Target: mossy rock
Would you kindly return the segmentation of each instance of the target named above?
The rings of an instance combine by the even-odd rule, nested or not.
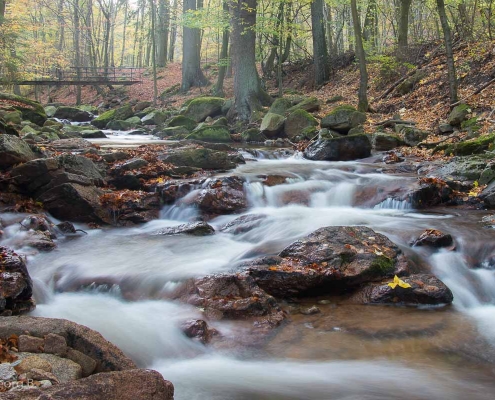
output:
[[[133,128],[135,128],[142,125],[141,119],[138,117],[136,115],[125,120],[125,122],[126,122],[130,123]]]
[[[228,128],[221,126],[206,126],[192,133],[185,138],[187,139],[200,140],[200,141],[220,143],[223,142],[231,142],[231,137]]]
[[[40,132],[39,131],[32,128],[31,126],[27,125],[25,126],[24,126],[20,132],[21,136],[26,136],[24,135],[32,134],[36,135]]]
[[[390,258],[383,255],[374,258],[371,264],[369,272],[373,277],[381,277],[386,276],[393,273],[395,269],[395,261]]]
[[[109,110],[98,116],[98,117],[91,121],[91,124],[96,127],[100,129],[105,129],[108,123],[114,119],[115,119],[115,114],[116,110]]]
[[[260,127],[260,131],[266,136],[270,138],[277,138],[279,134],[283,131],[285,122],[285,117],[279,114],[269,113],[264,116]]]
[[[425,131],[412,127],[405,127],[401,130],[401,134],[402,133],[404,138],[404,142],[409,146],[416,146],[421,142],[425,140],[429,135],[429,131]]]
[[[141,119],[143,125],[161,125],[167,120],[170,115],[169,113],[157,110],[148,114]]]
[[[335,108],[321,120],[321,128],[326,128],[342,133],[347,134],[351,129],[361,125],[366,122],[366,114],[358,111],[352,106],[348,105],[342,105]]]
[[[484,136],[474,139],[454,144],[448,145],[445,149],[445,154],[449,155],[451,154],[455,155],[464,156],[475,154],[483,154],[486,150],[490,150],[494,148],[495,134]],[[438,145],[435,151],[442,149]]]
[[[17,136],[18,138],[19,134],[19,133],[16,128],[9,124],[6,124],[4,120],[0,119],[0,134],[4,134]]]
[[[194,99],[188,103],[183,115],[197,122],[202,122],[208,117],[213,117],[220,114],[225,103],[225,99],[217,97],[200,97]]]
[[[405,95],[413,91],[415,87],[422,79],[426,78],[427,74],[425,71],[419,70],[416,73],[407,79],[398,86],[396,90],[401,95]]]
[[[315,117],[308,112],[302,109],[300,109],[293,112],[287,116],[284,127],[284,131],[287,137],[291,140],[298,136],[303,135],[303,131],[308,128],[313,128],[313,132],[316,126],[318,126],[318,122]]]
[[[22,118],[22,113],[19,111],[10,111],[12,112],[7,112],[3,115],[3,119],[4,119],[6,123],[9,123],[17,125],[21,124]]]
[[[226,117],[222,117],[217,119],[212,123],[212,126],[223,126],[228,127],[228,121]]]
[[[327,105],[328,104],[337,103],[337,102],[345,100],[345,97],[340,95],[336,95],[326,100]]]
[[[277,98],[272,104],[269,110],[269,113],[272,113],[284,116],[288,109],[289,110],[292,106],[292,102],[288,99],[283,97],[281,98]]]
[[[321,104],[319,100],[315,97],[307,97],[309,98],[304,98],[299,102],[293,106],[289,108],[286,112],[288,114],[292,113],[297,110],[303,110],[309,112],[314,112],[320,110]]]
[[[134,112],[131,105],[127,104],[115,110],[114,119],[117,120],[125,120],[133,116]]]
[[[469,106],[466,104],[460,104],[455,107],[454,108],[449,115],[447,120],[448,124],[452,125],[453,126],[461,126],[462,122],[466,120],[467,117],[471,111]]]
[[[173,117],[168,123],[169,128],[170,127],[184,127],[188,130],[191,131],[196,128],[197,124],[197,122],[192,119],[182,115],[180,115]]]
[[[59,129],[62,129],[64,126],[64,124],[60,122],[54,120],[50,120],[50,119],[45,122],[44,127],[55,127]]]
[[[266,137],[262,134],[258,128],[251,128],[241,133],[241,137],[243,141],[248,143],[251,142],[261,143],[265,141]]]
[[[80,133],[80,134],[82,138],[87,139],[106,138],[108,137],[100,130],[85,130]]]
[[[29,161],[35,159],[36,157],[28,144],[23,140],[13,135],[8,135],[2,134],[0,137],[0,170],[7,169],[17,164]]]
[[[60,138],[57,133],[53,132],[43,132],[38,136],[46,140],[51,141],[59,140]]]
[[[156,136],[160,138],[161,139],[170,139],[174,138],[179,139],[184,138],[190,134],[190,132],[187,128],[182,126],[177,126],[179,127],[170,127],[162,129],[157,130],[154,134]]]
[[[207,169],[228,169],[235,168],[235,163],[232,162],[227,152],[213,150],[205,148],[200,148],[198,149],[189,149],[175,152],[169,155],[164,158],[164,162],[170,163],[179,166],[183,166]]]
[[[48,106],[44,107],[45,112],[47,116],[48,117],[50,118],[54,116],[56,111],[57,111],[57,107],[53,106],[49,105],[51,106]]]
[[[404,145],[406,143],[397,135],[384,133],[382,132],[376,132],[372,138],[372,144],[375,150],[380,151],[388,151],[393,149]]]
[[[123,120],[119,120],[113,119],[115,120],[111,120],[106,126],[105,129],[119,131],[128,131],[134,128],[135,126],[131,123]]]
[[[42,127],[48,117],[47,116],[44,109],[41,104],[35,101],[30,100],[21,96],[14,95],[9,93],[0,93],[0,100],[2,101],[2,105],[0,108],[6,107],[11,107],[21,112],[23,119],[26,119]]]

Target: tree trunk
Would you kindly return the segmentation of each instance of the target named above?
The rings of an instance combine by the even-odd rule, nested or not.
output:
[[[399,22],[398,25],[398,53],[400,58],[403,58],[406,54],[407,56],[408,42],[409,16],[412,0],[400,0]]]
[[[446,51],[448,72],[449,92],[451,103],[454,103],[458,101],[458,96],[457,91],[458,87],[454,59],[452,39],[450,28],[447,17],[446,13],[444,0],[436,0],[437,6],[438,11],[443,31]]]
[[[226,75],[228,64],[230,61],[228,58],[229,36],[230,34],[228,27],[225,27],[223,31],[222,40],[222,46],[219,58],[220,58],[220,65],[216,85],[214,90],[214,94],[220,97],[224,97],[223,87],[225,75]],[[223,10],[226,15],[228,15],[229,9],[228,4],[225,0],[223,3]]]
[[[170,34],[170,45],[168,59],[171,62],[175,61],[174,60],[175,47],[177,32],[177,23],[176,21],[178,4],[177,0],[174,0],[172,11],[172,20],[175,22],[171,25]]]
[[[370,44],[374,49],[377,45],[378,31],[378,21],[377,4],[377,0],[369,0],[365,19],[364,23],[363,34],[363,39]]]
[[[121,50],[120,67],[124,66],[124,61],[126,44],[127,32],[128,11],[128,2],[129,1],[125,0],[124,9],[124,22],[123,31],[122,46]]]
[[[157,64],[156,60],[157,56],[155,27],[156,29],[156,13],[155,9],[154,0],[150,0],[151,24],[152,49],[152,56],[151,58],[153,70],[153,105],[156,106],[157,102],[158,93],[157,82]]]
[[[80,17],[79,0],[74,0],[74,11],[73,15],[74,19],[74,44],[75,56],[74,63],[76,68],[76,72],[77,80],[80,81],[81,79],[81,66],[80,43]],[[76,84],[76,104],[79,105],[81,104],[81,86]]]
[[[323,9],[324,0],[314,0],[311,4],[311,15],[313,39],[313,54],[315,70],[315,86],[320,86],[329,79],[329,71],[328,52],[325,35],[325,21]]]
[[[182,78],[181,91],[186,92],[192,87],[197,86],[205,86],[208,82],[203,73],[200,66],[200,30],[196,28],[191,28],[184,26],[183,31],[183,48],[182,71]],[[188,10],[197,10],[197,0],[183,0],[183,9],[184,15]]]
[[[234,74],[234,94],[235,98],[234,107],[231,109],[230,116],[236,113],[238,118],[242,121],[249,121],[254,112],[261,110],[262,105],[267,105],[272,101],[269,95],[262,89],[256,65],[256,56],[255,52],[256,40],[254,28],[256,25],[256,16],[257,0],[231,0],[230,5],[232,20],[233,34],[232,47]]]
[[[360,78],[358,98],[358,110],[362,112],[368,111],[369,105],[367,95],[368,77],[366,65],[366,58],[364,49],[363,44],[360,19],[357,8],[356,0],[351,0],[351,10],[352,18],[354,29],[356,45],[356,53],[359,59]]]
[[[169,23],[170,23],[170,8],[168,0],[159,0],[158,22],[157,37],[157,66],[162,68],[166,66],[168,49]]]

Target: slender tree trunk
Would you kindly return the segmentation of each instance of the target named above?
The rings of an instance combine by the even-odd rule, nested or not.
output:
[[[378,31],[378,21],[377,4],[377,0],[369,0],[365,19],[364,23],[363,34],[363,39],[370,44],[374,49],[377,45]]]
[[[398,52],[400,59],[407,55],[408,45],[409,17],[412,0],[400,0],[399,20],[398,27]]]
[[[177,34],[177,16],[178,2],[179,1],[175,0],[174,1],[172,9],[172,16],[173,24],[171,24],[170,35],[170,42],[168,60],[171,62],[175,61],[174,60],[175,50],[175,46]]]
[[[74,63],[76,68],[76,72],[77,80],[80,81],[81,79],[81,68],[82,68],[81,64],[80,43],[80,9],[79,0],[74,0],[74,44],[75,56]],[[76,104],[79,105],[81,104],[81,86],[76,84]]]
[[[369,105],[367,96],[368,76],[367,72],[365,51],[364,50],[362,36],[361,25],[357,7],[356,0],[351,0],[351,11],[356,43],[356,53],[359,59],[360,79],[358,98],[358,110],[364,112],[368,111]]]
[[[447,64],[448,70],[449,92],[451,103],[454,103],[458,101],[458,86],[455,65],[454,59],[452,39],[451,32],[448,20],[446,13],[444,0],[436,0],[437,6],[438,11],[443,32],[446,51]]]
[[[233,46],[234,78],[234,91],[235,101],[234,106],[231,110],[231,117],[235,112],[238,118],[243,121],[249,121],[253,114],[261,109],[262,105],[267,105],[272,101],[266,92],[262,89],[256,65],[256,56],[255,51],[256,41],[256,37],[254,29],[256,25],[256,18],[257,0],[231,0],[230,5],[232,20],[233,34],[233,38],[232,42]]]
[[[123,31],[122,46],[121,51],[120,66],[122,67],[124,64],[124,60],[126,44],[127,25],[128,19],[128,2],[129,1],[125,0],[124,9],[124,22]]]
[[[157,82],[157,66],[156,57],[157,59],[156,38],[155,30],[156,26],[156,13],[155,9],[154,0],[150,0],[151,24],[152,49],[152,58],[151,56],[153,71],[153,105],[156,106],[157,102],[158,93]]]
[[[311,4],[311,15],[313,39],[313,54],[315,70],[315,86],[320,86],[329,79],[329,71],[328,52],[325,35],[325,21],[323,9],[324,0],[314,0]]]
[[[224,80],[227,70],[228,63],[230,63],[228,57],[229,37],[230,33],[228,27],[225,27],[223,31],[222,40],[222,45],[219,57],[220,59],[220,65],[216,85],[214,90],[214,94],[220,97],[224,97],[224,93],[223,88]],[[223,3],[223,10],[226,16],[228,15],[229,9],[228,4],[225,0]]]
[[[205,86],[208,82],[203,73],[200,66],[200,30],[195,28],[191,28],[184,26],[183,31],[183,49],[182,72],[182,79],[181,90],[186,93],[191,87],[198,86]],[[197,8],[197,0],[183,0],[183,10],[184,14],[190,10],[195,11]]]

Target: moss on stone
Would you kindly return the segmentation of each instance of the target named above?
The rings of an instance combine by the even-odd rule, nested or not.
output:
[[[229,130],[225,127],[221,126],[207,126],[200,129],[191,133],[191,134],[186,137],[186,139],[190,139],[203,141],[208,142],[230,142],[231,140],[230,134]]]
[[[376,276],[385,276],[393,273],[395,268],[394,262],[391,258],[381,255],[375,258],[372,263],[370,267],[370,273]]]
[[[495,134],[490,134],[492,135],[482,136],[478,138],[454,144],[450,145],[445,148],[445,154],[449,155],[451,154],[455,155],[464,156],[474,154],[480,154],[487,150],[489,150],[493,148],[495,140]],[[438,151],[438,147],[434,150]]]
[[[100,115],[91,122],[92,125],[100,129],[104,129],[110,121],[114,119],[115,117],[115,110],[109,110]]]

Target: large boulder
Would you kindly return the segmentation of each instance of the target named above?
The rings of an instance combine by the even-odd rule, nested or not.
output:
[[[196,121],[183,115],[179,115],[174,117],[168,122],[168,126],[171,127],[183,127],[190,131],[196,128],[197,124],[198,125]]]
[[[269,110],[269,114],[270,113],[278,114],[283,116],[286,114],[287,110],[291,108],[292,107],[292,103],[289,99],[285,98],[281,97],[283,98],[277,98],[272,104]]]
[[[369,138],[366,134],[337,137],[328,139],[320,139],[310,144],[304,151],[304,157],[311,160],[320,161],[346,161],[365,158],[371,156],[371,142]]]
[[[295,111],[288,115],[284,126],[284,130],[285,134],[288,138],[292,140],[299,136],[304,136],[307,129],[310,128],[315,128],[318,124],[318,120],[309,113],[302,109],[300,109]]]
[[[124,120],[119,120],[115,119],[111,121],[106,125],[106,129],[110,130],[121,131],[128,131],[134,128],[133,124]]]
[[[21,257],[8,248],[0,245],[0,314],[5,315],[16,315],[28,312],[35,308],[35,304],[32,295],[33,285],[25,264]]]
[[[235,164],[231,160],[227,152],[217,151],[204,148],[199,148],[197,149],[193,149],[179,150],[164,157],[162,161],[179,166],[183,166],[207,169],[218,169],[225,170],[235,168]]]
[[[216,97],[199,97],[189,102],[186,109],[183,114],[184,116],[193,120],[198,123],[204,121],[208,117],[213,117],[220,114],[225,103],[225,99]]]
[[[263,118],[261,125],[260,130],[262,134],[269,138],[276,138],[283,130],[285,121],[285,117],[279,114],[272,113],[268,112]]]
[[[78,175],[81,175],[92,180],[93,183],[97,184],[101,184],[103,177],[100,171],[96,166],[93,161],[86,157],[72,154],[64,154],[57,157],[59,168],[63,168],[67,172]]]
[[[198,140],[200,141],[217,143],[230,142],[232,141],[228,127],[222,126],[205,126],[201,128],[196,130],[195,130],[185,138],[187,139]]]
[[[110,110],[101,114],[96,118],[91,121],[91,124],[100,129],[105,129],[109,122],[115,118],[115,114],[116,110]]]
[[[425,140],[429,136],[429,132],[412,127],[406,127],[408,126],[401,128],[401,132],[403,135],[405,144],[412,147],[416,146],[421,142]]]
[[[62,106],[57,108],[56,112],[54,113],[53,117],[61,119],[65,119],[77,122],[84,122],[91,121],[93,116],[88,112],[75,107],[66,106]]]
[[[389,134],[382,132],[376,132],[372,138],[372,144],[375,150],[380,151],[388,151],[393,149],[404,145],[406,143],[398,136],[393,134]]]
[[[0,93],[0,110],[4,107],[13,108],[20,111],[22,114],[23,119],[28,120],[40,126],[43,126],[47,119],[47,116],[44,109],[40,103],[28,99],[23,97],[8,93]]]
[[[242,142],[243,141],[244,142],[251,143],[249,142],[261,143],[265,142],[266,138],[261,132],[258,128],[251,128],[241,133]]]
[[[366,114],[363,113],[356,110],[353,106],[343,105],[337,107],[324,117],[321,121],[321,127],[326,128],[342,133],[347,134],[350,130],[359,126],[363,124],[366,120]]]
[[[466,104],[460,104],[455,107],[452,110],[448,117],[447,121],[449,125],[458,127],[461,126],[462,122],[464,122],[471,111],[469,106]]]
[[[480,197],[483,201],[486,207],[491,209],[495,208],[495,183],[492,183],[485,188],[480,195]]]
[[[27,143],[23,140],[13,135],[4,134],[0,134],[0,170],[4,170],[9,168],[17,164],[26,162],[37,158]]]
[[[169,114],[162,111],[157,110],[149,113],[142,118],[141,121],[143,125],[160,125],[164,123],[167,119],[169,115]]]
[[[309,97],[305,98],[302,98],[295,102],[295,105],[286,110],[287,115],[288,114],[292,113],[297,110],[303,110],[309,112],[314,112],[319,110],[321,105],[319,100],[315,97]]]
[[[5,120],[1,119],[0,120],[0,135],[5,134],[10,135],[19,136],[19,133],[15,127],[5,122]]]
[[[123,106],[116,109],[114,115],[114,119],[117,120],[125,120],[132,117],[134,114],[133,110],[131,105],[127,104]]]
[[[293,243],[286,248],[276,257],[259,259],[248,264],[248,272],[263,290],[272,295],[282,297],[324,294],[338,294],[354,289],[367,282],[380,280],[409,272],[409,267],[406,258],[400,249],[386,237],[366,227],[361,226],[351,227],[337,227],[321,228],[304,238]]]
[[[80,184],[80,183],[67,182],[56,186],[41,194],[37,199],[43,203],[43,207],[57,219],[81,222],[103,222],[106,216],[101,207],[100,196],[104,193],[94,186]]]

